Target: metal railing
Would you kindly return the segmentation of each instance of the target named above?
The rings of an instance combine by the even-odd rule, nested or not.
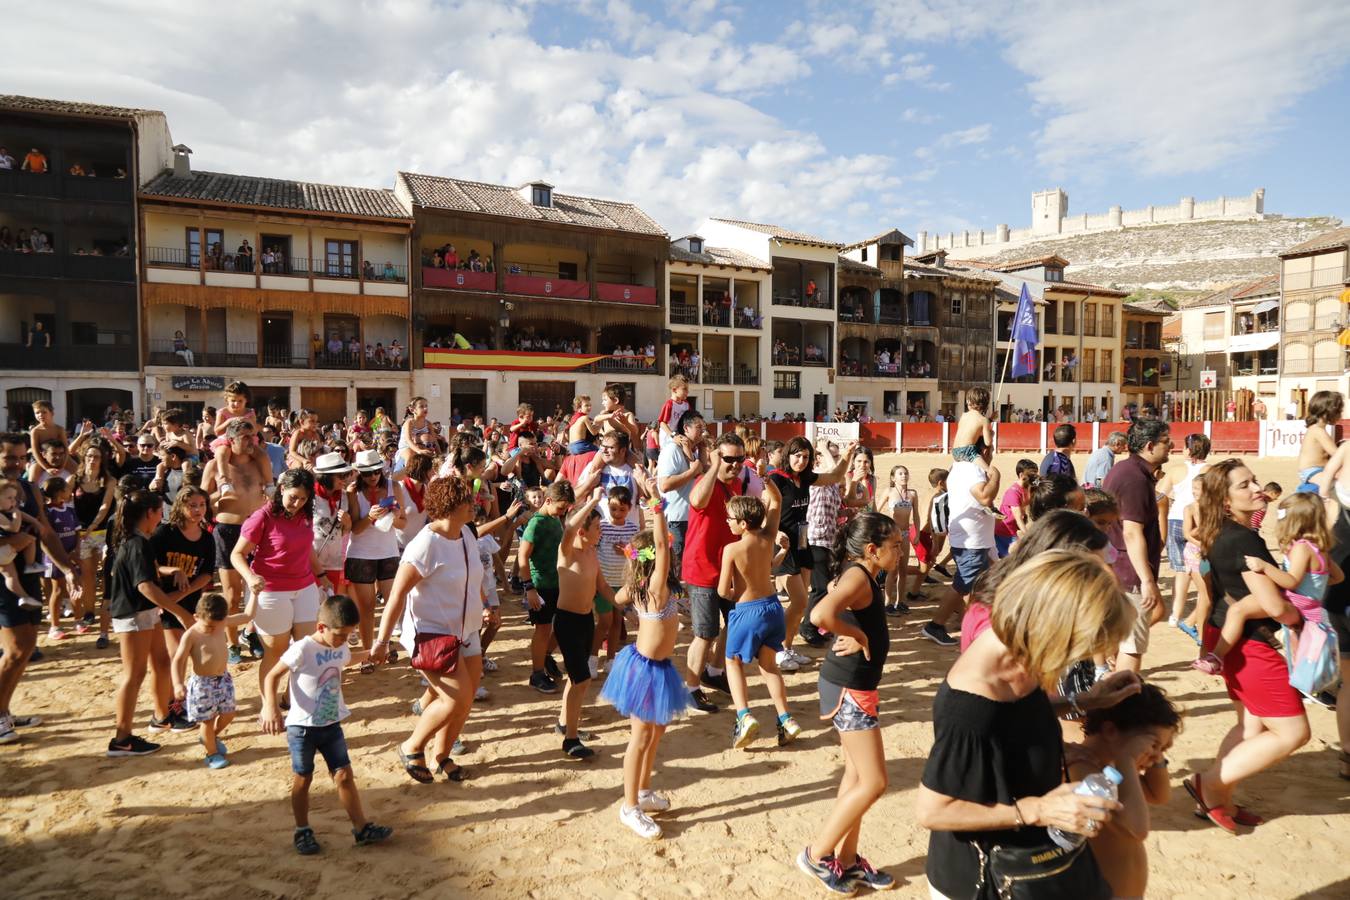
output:
[[[670,308],[670,320],[672,324],[693,325],[698,325],[698,311],[697,307],[690,305],[672,304]]]
[[[644,356],[624,356],[614,357],[610,356],[597,361],[595,365],[595,370],[600,373],[619,374],[657,374],[657,368],[655,360],[650,360]]]
[[[114,371],[133,371],[138,367],[136,350],[130,346],[86,345],[76,345],[45,347],[41,346],[28,347],[21,343],[0,344],[0,358],[5,368],[20,370],[63,370]]]
[[[739,385],[759,385],[759,371],[756,369],[748,369],[738,365],[734,378],[734,384]]]
[[[716,363],[704,362],[702,366],[702,376],[699,380],[705,384],[730,384],[726,365],[722,363]]]
[[[831,309],[832,305],[829,297],[820,291],[808,297],[802,297],[796,291],[785,293],[774,293],[772,297],[772,305],[787,306],[799,308]]]
[[[751,310],[753,317],[746,317],[743,312],[749,307],[738,307],[733,322],[733,327],[745,329],[758,329],[762,328],[763,322],[762,316],[755,310]]]

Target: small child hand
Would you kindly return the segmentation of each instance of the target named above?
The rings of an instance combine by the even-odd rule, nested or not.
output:
[[[274,708],[264,708],[259,718],[261,730],[266,734],[281,734],[285,729],[284,720],[280,713],[280,711]]]
[[[180,683],[174,685],[173,693],[174,699],[181,702],[185,700],[186,692],[185,686]]]
[[[1243,557],[1249,570],[1255,573],[1261,573],[1264,569],[1265,565],[1265,561],[1253,556],[1247,555]]]
[[[790,549],[790,540],[787,533],[781,531],[777,533],[776,541],[777,545],[786,550]]]

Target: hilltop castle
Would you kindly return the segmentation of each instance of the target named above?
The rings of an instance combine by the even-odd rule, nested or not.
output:
[[[1136,210],[1124,210],[1119,206],[1112,206],[1106,213],[1069,215],[1068,194],[1061,187],[1033,193],[1031,201],[1031,225],[1026,228],[1011,229],[1005,224],[999,224],[992,233],[982,230],[931,236],[927,231],[918,231],[917,252],[921,254],[944,249],[956,256],[987,256],[1018,245],[1092,233],[1114,231],[1141,226],[1222,220],[1260,220],[1264,218],[1264,188],[1255,189],[1249,196],[1237,198],[1221,196],[1214,200],[1198,201],[1193,197],[1184,197],[1174,206],[1150,206]],[[972,254],[962,253],[968,249],[976,251]]]

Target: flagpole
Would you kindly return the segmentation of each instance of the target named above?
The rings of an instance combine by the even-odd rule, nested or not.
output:
[[[999,416],[1001,391],[1011,364],[1011,358],[1015,350],[1015,342],[1010,341],[1010,346],[1006,354],[1004,364],[1000,371],[999,378],[996,388],[995,398],[993,408],[995,416]],[[997,352],[997,340],[995,346],[995,352]]]

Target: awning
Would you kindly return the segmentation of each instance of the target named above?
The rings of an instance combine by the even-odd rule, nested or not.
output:
[[[1278,345],[1280,340],[1280,331],[1266,331],[1241,335],[1232,336],[1228,349],[1228,353],[1252,352],[1270,349]]]
[[[1269,299],[1254,306],[1251,312],[1257,314],[1268,312],[1279,308],[1281,302],[1277,299]]]

